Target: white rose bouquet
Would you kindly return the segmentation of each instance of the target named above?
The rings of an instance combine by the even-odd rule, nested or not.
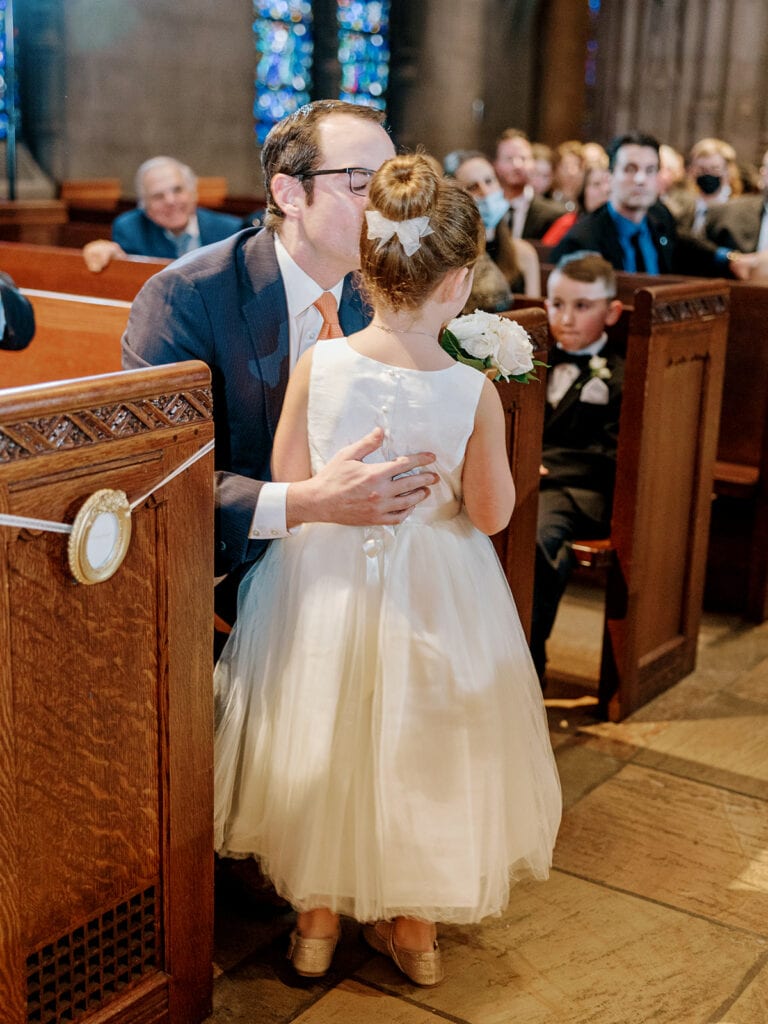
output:
[[[477,310],[453,320],[444,328],[440,338],[440,344],[454,359],[472,366],[495,380],[513,380],[524,384],[537,379],[534,367],[547,365],[533,358],[533,347],[528,334],[522,326],[513,320],[501,317],[493,313]]]

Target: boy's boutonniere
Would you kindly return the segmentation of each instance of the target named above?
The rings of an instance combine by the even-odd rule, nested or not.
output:
[[[611,379],[612,373],[607,364],[607,359],[599,355],[595,355],[590,358],[588,365],[590,373],[590,379],[597,378],[604,381]]]

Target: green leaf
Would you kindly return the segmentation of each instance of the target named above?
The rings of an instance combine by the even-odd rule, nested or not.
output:
[[[490,361],[482,360],[469,356],[461,347],[457,339],[453,333],[446,328],[443,331],[440,337],[440,345],[449,355],[457,361],[473,367],[474,368],[483,371],[486,367],[491,365]]]

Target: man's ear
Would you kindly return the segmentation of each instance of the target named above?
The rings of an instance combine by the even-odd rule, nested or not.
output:
[[[609,304],[605,319],[606,326],[614,325],[620,317],[623,310],[623,305],[620,300],[614,299]]]
[[[291,218],[296,216],[300,208],[305,205],[306,195],[303,185],[299,179],[293,176],[280,172],[271,177],[270,190],[275,202],[286,217]]]

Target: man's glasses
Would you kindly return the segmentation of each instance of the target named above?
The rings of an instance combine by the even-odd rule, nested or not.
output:
[[[362,167],[347,167],[338,169],[324,169],[305,172],[295,176],[300,180],[304,180],[318,176],[334,174],[348,174],[349,190],[356,195],[366,195],[371,179],[375,171]]]

